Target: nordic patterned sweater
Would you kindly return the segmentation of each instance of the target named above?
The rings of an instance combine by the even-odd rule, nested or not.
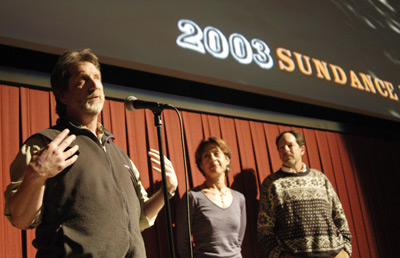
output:
[[[329,180],[322,172],[314,169],[307,169],[307,171],[302,173],[294,173],[279,171],[268,176],[262,184],[257,227],[258,235],[258,239],[265,254],[270,258],[278,258],[283,251],[300,257],[327,257],[335,255],[343,249],[351,256],[352,249],[350,243],[352,238],[346,218],[340,201]]]

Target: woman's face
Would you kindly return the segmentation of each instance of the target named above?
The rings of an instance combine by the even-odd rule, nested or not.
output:
[[[225,175],[225,172],[230,163],[230,160],[222,151],[216,144],[208,144],[204,149],[202,156],[200,168],[204,171],[206,178],[213,177],[222,176],[220,175]]]

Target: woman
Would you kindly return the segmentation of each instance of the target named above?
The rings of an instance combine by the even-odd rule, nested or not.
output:
[[[177,222],[177,246],[178,252],[181,258],[185,258],[190,257],[190,249],[187,219],[187,207],[186,194],[189,198],[190,216],[190,224],[193,241],[193,257],[198,258],[218,257],[241,258],[241,246],[245,231],[246,225],[246,213],[245,200],[244,195],[226,186],[226,174],[229,170],[231,155],[229,148],[223,140],[216,137],[209,137],[208,139],[202,140],[197,149],[195,154],[197,166],[205,178],[204,183],[185,193],[183,198],[178,207]]]

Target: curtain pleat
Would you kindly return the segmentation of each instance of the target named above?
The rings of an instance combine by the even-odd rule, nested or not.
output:
[[[195,163],[195,150],[202,139],[211,136],[216,136],[224,139],[232,151],[231,170],[227,177],[228,185],[246,196],[247,228],[242,248],[244,258],[262,258],[257,242],[256,224],[260,186],[265,177],[278,170],[281,164],[275,142],[276,136],[284,130],[299,130],[304,134],[307,146],[304,159],[307,166],[323,171],[331,181],[339,196],[346,214],[353,237],[353,257],[371,258],[382,257],[395,257],[397,253],[399,222],[396,211],[400,204],[399,196],[400,168],[398,141],[391,142],[368,137],[283,125],[188,111],[179,111],[182,119],[189,184],[189,188],[200,185],[204,180]],[[22,142],[34,133],[55,124],[57,117],[55,110],[55,99],[49,91],[14,86],[0,85],[0,132],[3,137],[0,138],[0,164],[2,169],[1,184],[3,192],[10,181],[9,174],[9,166],[16,154]],[[99,121],[115,135],[115,143],[125,150],[140,171],[142,183],[150,195],[160,188],[162,176],[153,170],[147,153],[150,148],[159,149],[157,130],[154,114],[149,110],[125,111],[123,101],[107,99]],[[186,190],[181,133],[178,114],[173,110],[164,110],[161,117],[162,124],[160,128],[164,153],[173,163],[179,183],[175,198],[170,199],[171,217],[174,228],[176,208]],[[143,232],[148,258],[169,257],[169,245],[167,231],[166,214],[164,208],[159,215],[155,225]],[[23,243],[20,230],[13,228],[3,215],[0,221],[0,257],[22,257]],[[26,236],[27,258],[33,258],[36,252],[31,243],[34,238],[34,230],[28,230]],[[0,203],[4,208],[4,199],[0,199]]]
[[[281,160],[280,160],[275,141],[276,136],[279,135],[279,129],[277,125],[273,124],[263,123],[264,133],[266,137],[266,141],[268,150],[270,164],[270,170],[268,171],[263,171],[258,170],[259,177],[260,179],[260,183],[262,183],[265,178],[266,177],[273,172],[277,171],[281,166]]]
[[[180,123],[178,115],[175,111],[169,110],[164,110],[164,115],[166,136],[166,143],[167,143],[166,147],[165,154],[170,160],[173,164],[178,178],[178,185],[184,185],[184,162],[182,158],[183,156],[182,143]]]
[[[257,195],[258,197],[258,184],[255,171],[256,166],[255,147],[252,141],[252,134],[250,124],[250,122],[245,120],[235,119],[236,135],[237,136],[238,148],[237,153],[239,154],[238,161],[240,162],[241,170],[236,173],[232,188],[237,190],[246,196],[247,223],[246,232],[243,242],[242,247],[243,252],[250,257],[258,257],[259,252],[256,235],[258,206]]]
[[[257,185],[261,185],[263,179],[268,175],[272,173],[270,163],[270,156],[268,147],[267,140],[263,126],[263,123],[259,122],[250,121],[251,135],[251,141],[254,147],[255,162],[256,162],[254,169],[254,173],[256,178]],[[260,176],[256,171],[262,171],[266,174],[261,179]],[[259,191],[255,191],[255,199],[259,199],[260,195]]]
[[[186,152],[188,161],[189,185],[189,189],[200,184],[203,182],[203,177],[196,165],[195,156],[195,152],[197,147],[200,142],[205,136],[203,128],[203,124],[201,114],[183,111],[181,112],[183,120],[185,134],[186,148]],[[180,198],[184,194],[186,190],[184,185],[178,185]]]
[[[242,170],[242,167],[240,163],[239,152],[238,148],[239,148],[237,140],[235,121],[233,118],[224,117],[220,117],[221,138],[224,140],[229,147],[232,153],[230,166],[231,170],[227,177],[227,183],[229,187],[234,181],[234,175]]]
[[[126,140],[128,149],[128,153],[131,159],[134,163],[137,168],[140,172],[141,176],[141,180],[143,184],[147,191],[151,192],[150,185],[151,177],[149,170],[149,160],[147,152],[148,148],[148,136],[146,126],[146,115],[145,110],[136,110],[133,112],[125,111],[126,123]],[[142,232],[143,237],[146,243],[153,243],[150,245],[146,245],[146,251],[149,257],[158,257],[159,252],[157,231],[155,227],[151,227]]]
[[[367,156],[370,160],[370,179],[374,180],[371,182],[377,185],[373,188],[377,188],[375,199],[375,207],[379,209],[378,222],[381,225],[385,224],[391,229],[400,229],[400,224],[397,216],[393,216],[393,212],[398,211],[398,207],[400,207],[400,202],[398,192],[398,182],[395,182],[394,172],[398,173],[398,171],[392,171],[389,165],[390,161],[389,159],[390,153],[385,153],[381,150],[386,149],[386,145],[383,141],[379,141],[375,139],[370,139],[366,142],[370,143],[365,148],[368,152]],[[381,244],[386,247],[384,251],[386,253],[386,257],[395,257],[396,253],[393,251],[400,245],[400,238],[397,238],[397,243],[390,240],[393,236],[391,230],[386,230],[380,233],[380,238],[385,244]],[[373,148],[368,148],[368,146],[376,146]]]
[[[145,118],[145,114],[144,110],[138,110],[134,112],[126,112],[125,114],[127,127],[126,140],[128,148],[128,153],[131,159],[134,163],[138,170],[142,172],[141,179],[143,184],[148,188],[150,184],[150,179],[148,171],[148,163],[143,161],[148,159],[147,150],[147,136]]]
[[[349,188],[349,183],[344,170],[344,163],[341,159],[339,144],[337,140],[336,133],[328,132],[327,135],[327,139],[331,155],[332,164],[333,168],[333,172],[335,176],[336,182],[337,192],[342,204],[345,213],[348,221],[351,232],[355,232],[354,222],[354,218],[352,215],[352,211],[350,203],[350,198],[348,190]],[[359,255],[358,240],[355,234],[353,239],[352,244],[354,255]],[[350,178],[352,173],[349,169],[349,176]]]
[[[20,95],[20,102],[21,110],[20,114],[21,118],[21,125],[20,130],[22,137],[22,142],[26,141],[28,137],[34,133],[47,128],[50,126],[51,119],[50,116],[51,112],[50,101],[50,93],[46,91],[39,90],[22,87]],[[33,230],[26,231],[27,251],[27,258],[34,258],[36,254],[36,250],[30,245],[35,237],[35,231]]]
[[[51,119],[50,124],[52,125],[56,124],[57,118],[58,120],[58,115],[56,113],[56,102],[55,98],[53,94],[50,94],[50,113]]]
[[[336,138],[338,151],[340,156],[338,158],[342,162],[343,176],[346,182],[347,198],[347,204],[342,200],[345,209],[346,215],[348,219],[351,232],[356,232],[353,236],[353,252],[356,257],[370,257],[370,246],[368,243],[367,234],[365,231],[364,216],[362,210],[360,196],[357,185],[355,177],[356,176],[351,163],[351,160],[346,141],[346,136],[338,134],[331,136]]]
[[[355,220],[357,219],[362,220],[362,225],[358,228],[364,227],[366,233],[364,237],[368,239],[368,241],[359,241],[360,249],[360,257],[364,257],[361,255],[369,250],[371,257],[379,257],[380,250],[379,252],[378,247],[379,249],[378,241],[374,227],[375,226],[373,220],[374,215],[372,214],[368,199],[369,192],[368,187],[365,183],[364,177],[368,176],[365,169],[363,169],[362,161],[367,158],[360,155],[361,151],[358,137],[346,135],[345,137],[349,154],[349,158],[351,161],[352,168],[354,172],[354,179],[358,195],[359,201],[362,217],[356,217]],[[356,236],[361,238],[364,231],[360,230],[362,232]]]
[[[110,125],[108,126],[104,125],[106,129],[107,127],[112,132],[115,137],[114,143],[115,143],[127,153],[126,128],[125,112],[124,103],[122,102],[111,101],[109,106],[110,108],[110,117],[109,122],[110,120]]]
[[[322,166],[320,170],[324,172],[324,173],[328,178],[332,184],[336,192],[337,192],[337,184],[335,175],[333,169],[332,159],[329,147],[326,138],[326,132],[318,131],[316,131],[316,136],[318,148],[319,156],[320,154],[321,162]],[[305,143],[308,144],[308,142]]]
[[[318,145],[315,133],[316,133],[315,130],[309,129],[303,129],[302,131],[305,139],[306,145],[306,151],[304,156],[304,160],[307,166],[310,167],[314,168],[318,170],[322,171],[321,157],[320,156],[318,152]]]
[[[351,154],[353,155],[354,165],[357,172],[358,185],[361,186],[361,194],[363,197],[364,202],[360,202],[364,205],[365,214],[367,214],[367,218],[366,222],[370,222],[365,226],[369,232],[368,237],[372,237],[375,245],[380,256],[385,257],[392,257],[387,254],[388,250],[384,248],[385,244],[385,238],[381,231],[382,227],[382,212],[381,205],[383,204],[379,196],[382,196],[381,189],[378,181],[376,181],[372,168],[373,164],[370,155],[371,154],[368,141],[365,137],[357,136],[349,138],[351,143],[349,145]]]
[[[165,125],[166,123],[164,114],[161,115],[161,120],[162,124],[159,125],[159,122],[156,122],[155,115],[149,110],[145,110],[146,116],[146,129],[148,133],[148,149],[154,149],[159,150],[158,131],[159,131],[162,138],[162,144],[165,157],[168,155],[166,145],[166,132]],[[155,248],[158,244],[158,254],[154,253],[155,257],[165,258],[169,257],[168,233],[166,215],[165,209],[163,209],[158,216],[158,218],[154,228],[150,230],[156,230],[157,242],[151,241],[153,245],[147,247],[147,251],[150,248]],[[150,178],[151,190],[148,192],[151,194],[159,189],[161,185],[162,175],[150,169]],[[151,251],[155,252],[156,249]]]
[[[173,163],[176,174],[177,172],[178,183],[184,185],[184,171],[183,154],[181,136],[180,124],[178,115],[175,111],[169,110],[165,110],[162,115],[164,132],[163,138],[164,142],[164,155]],[[163,208],[163,212],[159,214],[160,218],[158,218],[157,230],[160,241],[159,240],[158,244],[160,248],[159,257],[170,257],[170,244],[168,238],[168,224],[166,210]],[[178,198],[174,198],[169,201],[170,211],[170,216],[173,230],[174,224],[175,212],[177,204]],[[162,183],[162,175],[157,173],[157,178],[158,186],[156,187],[157,191]],[[174,244],[176,241],[173,237]]]
[[[15,87],[0,85],[0,145],[0,166],[2,173],[0,178],[2,190],[3,193],[10,182],[9,166],[19,149],[19,132],[20,128],[19,113],[19,96],[20,88]],[[22,258],[22,248],[21,231],[11,226],[7,219],[3,215],[0,221],[0,257],[9,257]],[[3,209],[5,202],[3,196],[0,200],[1,209]]]
[[[202,117],[204,117],[206,116],[207,118],[209,130],[207,131],[207,135],[206,137],[212,136],[221,137],[221,129],[218,116],[210,115],[202,115]]]

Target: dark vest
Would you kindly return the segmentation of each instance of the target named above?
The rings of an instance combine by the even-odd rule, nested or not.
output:
[[[112,258],[135,257],[142,258],[146,257],[144,244],[139,225],[139,220],[141,212],[141,208],[134,184],[137,178],[132,178],[130,159],[125,152],[108,139],[114,138],[106,129],[102,146],[99,141],[89,130],[79,128],[64,120],[59,119],[56,126],[37,133],[46,137],[51,141],[65,128],[69,128],[71,134],[75,134],[78,138],[72,143],[79,145],[78,160],[72,165],[56,176],[47,180],[44,201],[43,220],[36,230],[36,238],[33,243],[38,250],[37,257],[85,257]]]

